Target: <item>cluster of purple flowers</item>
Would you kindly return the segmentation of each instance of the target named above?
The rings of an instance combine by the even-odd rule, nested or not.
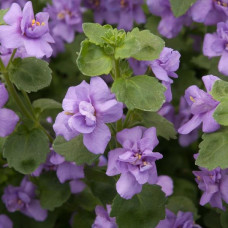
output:
[[[19,120],[19,118],[17,114],[13,111],[9,109],[3,107],[7,102],[9,98],[8,92],[6,89],[4,84],[0,83],[0,127],[0,137],[5,137],[11,134],[14,130]]]
[[[33,218],[38,221],[44,221],[47,217],[47,210],[44,210],[41,206],[39,200],[36,199],[36,193],[35,195],[36,187],[36,186],[25,177],[22,181],[19,187],[17,187],[10,185],[9,186],[5,188],[4,193],[2,197],[2,200],[9,212],[12,212],[19,211],[24,214],[28,216]]]
[[[119,29],[131,30],[133,27],[134,21],[138,24],[145,23],[146,19],[144,13],[142,9],[143,0],[85,0],[85,7],[86,7],[93,10],[94,12],[94,21],[101,24],[105,22],[109,24],[117,24]]]

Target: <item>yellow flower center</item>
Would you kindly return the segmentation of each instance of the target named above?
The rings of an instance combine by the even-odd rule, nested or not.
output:
[[[195,102],[195,99],[191,96],[190,95],[190,100],[193,102]]]
[[[44,26],[46,24],[43,22],[41,23],[37,21],[34,19],[32,21],[32,26],[36,25],[37,26]]]

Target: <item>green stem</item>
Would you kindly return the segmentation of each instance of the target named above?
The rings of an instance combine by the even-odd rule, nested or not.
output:
[[[32,112],[32,114],[35,120],[37,120],[35,112],[30,100],[29,96],[28,95],[25,91],[22,90],[22,93],[28,106],[29,107],[31,112]]]
[[[14,50],[11,56],[7,66],[6,69],[7,71],[14,58],[16,53],[17,49],[14,49]]]
[[[117,59],[117,61],[116,59],[114,63],[115,69],[115,79],[120,78],[120,70],[119,63],[119,59]]]
[[[134,110],[128,110],[125,120],[123,126],[123,128],[126,128],[128,124],[130,117],[133,111]]]
[[[117,121],[116,126],[117,132],[121,131],[123,128],[123,126],[122,119],[121,119]]]

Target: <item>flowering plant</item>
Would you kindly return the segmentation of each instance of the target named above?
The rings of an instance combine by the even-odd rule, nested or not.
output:
[[[61,227],[126,228],[202,228],[228,228],[228,63],[228,0],[222,0],[64,0],[0,0],[0,215],[0,228],[34,228],[39,227],[48,228]]]

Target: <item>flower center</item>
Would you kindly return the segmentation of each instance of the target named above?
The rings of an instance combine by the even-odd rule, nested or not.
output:
[[[220,0],[213,0],[216,4],[224,7],[228,7],[228,3],[226,3]]]
[[[32,21],[32,27],[37,26],[44,26],[46,24],[44,22],[40,23],[40,22],[35,20],[34,18]]]
[[[190,100],[193,102],[195,102],[195,99],[191,96],[190,95]]]
[[[127,6],[127,2],[125,0],[121,0],[120,3],[122,8],[125,8]]]

